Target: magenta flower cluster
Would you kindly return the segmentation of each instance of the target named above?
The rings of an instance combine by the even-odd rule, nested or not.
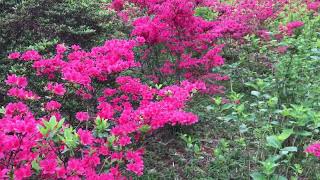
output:
[[[44,85],[42,93],[47,93],[46,97],[40,97],[31,90],[27,90],[31,84],[26,77],[13,74],[9,75],[5,81],[9,89],[8,94],[16,99],[15,102],[9,103],[5,108],[4,116],[0,119],[2,123],[0,134],[0,156],[1,178],[15,177],[13,179],[22,179],[34,177],[48,179],[55,179],[59,178],[68,179],[125,179],[123,168],[139,176],[143,173],[144,166],[142,156],[144,151],[142,147],[136,147],[137,142],[141,141],[145,133],[150,133],[166,125],[188,125],[196,123],[199,117],[183,110],[187,102],[196,91],[205,89],[205,85],[200,82],[191,83],[183,80],[179,85],[168,86],[161,89],[153,88],[143,83],[139,79],[128,76],[118,75],[126,70],[139,67],[139,63],[135,62],[133,49],[140,42],[121,40],[110,40],[100,47],[95,47],[88,51],[81,50],[80,46],[73,46],[69,49],[65,45],[59,44],[56,49],[56,54],[51,58],[45,58],[35,51],[28,51],[21,54],[17,53],[10,54],[9,58],[19,63],[26,61],[31,62],[37,76],[48,82]],[[70,95],[77,96],[82,99],[80,104],[88,104],[85,111],[79,111],[71,118],[62,120],[65,115],[63,107],[67,101],[62,100]],[[53,116],[58,123],[63,123],[59,130],[57,125],[44,133],[38,128],[51,122]],[[75,146],[70,147],[69,140],[60,137],[68,132],[74,135]],[[113,86],[100,88],[98,84],[110,82],[110,77],[116,77]],[[109,124],[102,129],[107,136],[100,136],[96,134],[99,124]],[[69,132],[75,120],[79,122],[75,130]],[[60,135],[55,137],[55,133]]]

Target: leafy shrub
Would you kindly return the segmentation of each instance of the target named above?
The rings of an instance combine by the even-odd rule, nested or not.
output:
[[[229,127],[226,133],[232,137],[226,142],[233,143],[233,139],[244,139],[245,147],[238,145],[227,150],[234,152],[239,152],[243,155],[238,160],[231,153],[220,153],[219,155],[228,160],[230,164],[236,164],[245,171],[241,176],[250,176],[254,179],[297,179],[301,177],[319,177],[318,169],[320,165],[311,159],[306,158],[305,151],[313,154],[317,153],[317,143],[306,149],[307,142],[313,142],[319,138],[319,108],[318,91],[319,63],[318,59],[319,17],[297,4],[291,3],[289,11],[283,11],[284,17],[281,13],[274,24],[270,25],[270,30],[266,33],[270,37],[262,36],[247,36],[248,46],[244,46],[240,61],[229,66],[231,81],[231,91],[225,99],[218,97],[214,98],[214,105],[207,106],[207,110],[217,116],[218,124]],[[231,165],[227,165],[220,168],[231,171],[235,177],[234,169]],[[213,168],[218,166],[220,157],[211,163]],[[231,135],[230,131],[238,128],[238,133]],[[220,177],[218,173],[212,170],[213,175]],[[256,53],[257,57],[251,58],[252,53]],[[238,82],[244,82],[244,86]]]
[[[41,80],[42,88],[32,91],[34,85],[41,86],[32,81],[28,82],[27,77],[13,74],[8,76],[5,82],[9,88],[8,94],[13,100],[4,109],[0,136],[2,146],[1,151],[1,178],[21,179],[26,178],[54,178],[125,179],[122,173],[125,169],[139,176],[143,173],[142,147],[141,142],[145,133],[151,132],[166,125],[189,125],[198,121],[197,116],[191,113],[183,111],[185,104],[196,90],[201,90],[204,85],[200,83],[194,84],[184,81],[179,85],[168,86],[161,89],[153,88],[141,83],[139,79],[118,75],[123,72],[140,65],[134,61],[133,47],[137,45],[136,41],[115,40],[105,41],[104,46],[96,47],[87,52],[74,45],[69,53],[66,47],[61,44],[57,46],[55,56],[44,58],[36,51],[30,50],[21,54],[17,52],[9,55],[10,59],[24,63],[30,63]],[[65,108],[64,106],[76,102],[76,107]],[[75,109],[76,113],[68,114]]]

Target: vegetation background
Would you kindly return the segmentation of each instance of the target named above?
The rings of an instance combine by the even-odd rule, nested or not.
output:
[[[319,140],[320,116],[320,17],[317,12],[309,11],[306,5],[301,5],[301,1],[293,1],[287,5],[277,18],[263,25],[271,35],[271,39],[267,41],[257,34],[247,34],[240,45],[235,39],[220,39],[224,45],[222,56],[225,60],[225,65],[212,69],[212,72],[221,72],[231,78],[227,81],[219,82],[226,88],[224,93],[212,95],[206,94],[197,94],[188,105],[187,109],[200,117],[199,123],[191,127],[166,127],[147,137],[145,144],[148,151],[145,155],[145,168],[144,175],[135,179],[252,179],[256,180],[309,179],[320,179],[320,168],[319,159],[305,153],[306,146]],[[68,45],[77,44],[86,49],[102,44],[106,39],[121,38],[128,38],[131,27],[117,17],[116,12],[104,8],[107,2],[102,0],[0,0],[0,106],[4,106],[11,100],[6,96],[5,81],[7,73],[17,73],[22,72],[28,74],[28,68],[7,59],[7,55],[11,52],[33,49],[43,53],[53,53],[56,43],[64,43]],[[304,23],[302,27],[297,28],[292,36],[286,36],[280,41],[273,36],[279,32],[279,25],[294,21],[300,21]],[[208,8],[196,9],[196,15],[213,21],[218,14]],[[74,104],[69,104],[70,108],[77,106]],[[77,111],[76,107],[72,113]]]

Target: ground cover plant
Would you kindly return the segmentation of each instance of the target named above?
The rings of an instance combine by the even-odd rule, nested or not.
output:
[[[297,179],[320,179],[320,155],[319,130],[320,124],[320,15],[320,0],[287,0],[167,0],[151,1],[147,0],[79,1],[66,0],[56,1],[26,1],[1,1],[1,6],[0,95],[0,179],[210,179],[252,179],[256,180]]]

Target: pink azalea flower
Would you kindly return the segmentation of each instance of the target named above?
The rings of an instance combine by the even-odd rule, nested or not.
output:
[[[28,84],[27,78],[25,77],[20,77],[14,74],[13,75],[9,75],[6,80],[7,81],[5,81],[7,85],[21,87],[21,88],[25,88]]]
[[[45,104],[45,109],[49,111],[52,111],[57,110],[61,108],[61,104],[59,102],[52,100],[48,102]]]
[[[57,168],[57,164],[56,159],[44,159],[46,160],[41,160],[40,163],[40,167],[44,174],[53,174],[55,173]]]
[[[19,52],[12,52],[14,53],[10,53],[8,56],[8,59],[14,60],[15,59],[19,59],[21,55]]]
[[[79,136],[80,140],[83,145],[91,145],[93,143],[94,139],[90,131],[86,130],[79,129],[77,132],[77,133]]]
[[[32,174],[31,170],[30,165],[26,165],[28,166],[25,166],[15,170],[14,173],[14,178],[18,180],[23,180],[21,179],[29,178]]]
[[[88,121],[90,117],[88,113],[89,112],[78,112],[76,113],[76,117],[79,121],[83,122],[84,121]]]

